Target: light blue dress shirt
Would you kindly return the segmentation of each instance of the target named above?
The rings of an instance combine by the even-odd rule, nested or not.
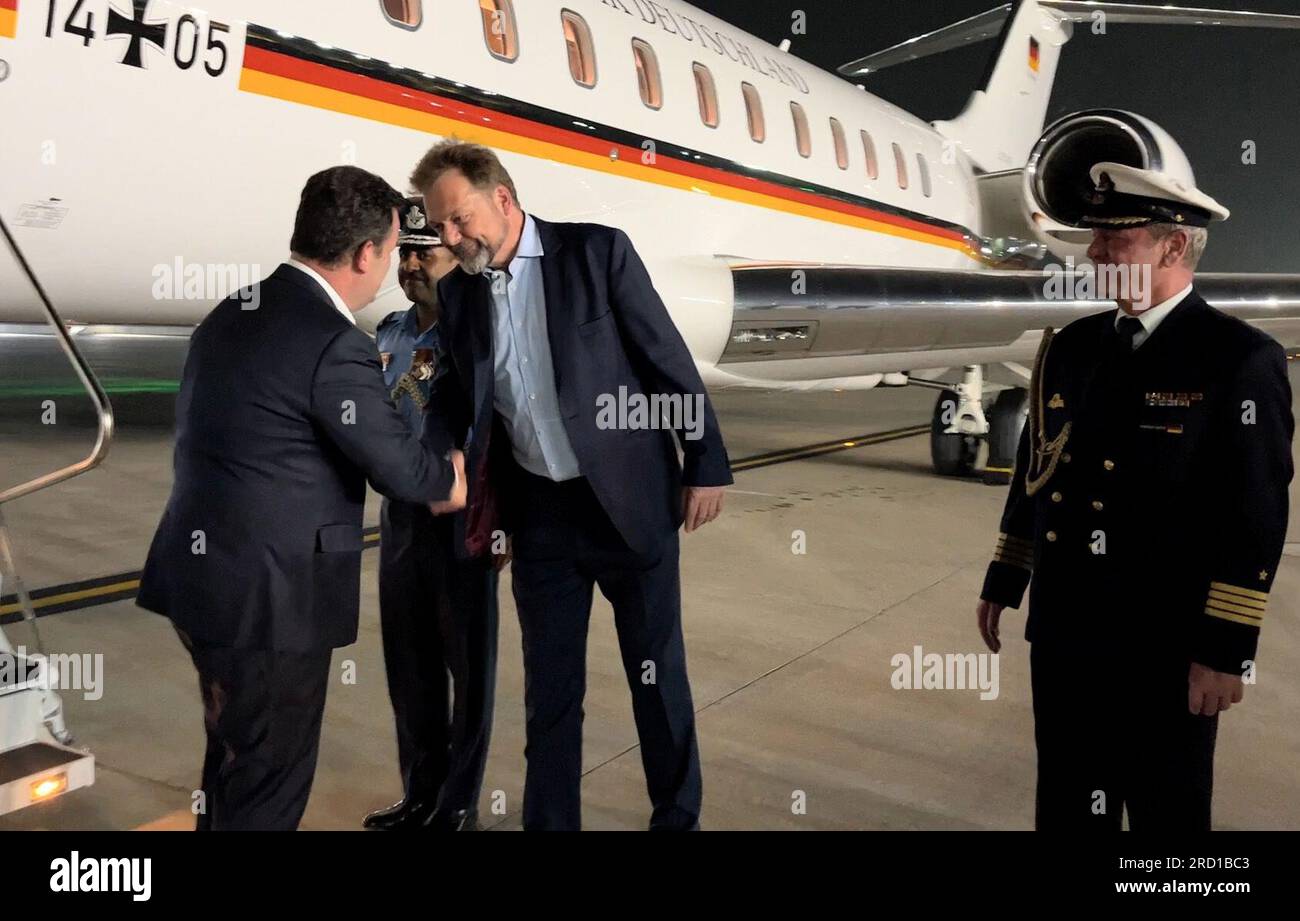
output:
[[[544,250],[532,215],[526,215],[516,254],[505,271],[488,267],[484,272],[490,282],[494,344],[494,407],[504,419],[516,462],[533,474],[559,482],[580,476],[579,465],[563,425],[549,341],[541,257]]]

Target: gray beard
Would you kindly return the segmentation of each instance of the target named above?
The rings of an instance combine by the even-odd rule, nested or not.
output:
[[[462,267],[468,274],[480,274],[486,269],[491,260],[492,255],[487,248],[481,245],[476,245],[475,251],[472,257],[466,258],[457,255],[461,262]]]

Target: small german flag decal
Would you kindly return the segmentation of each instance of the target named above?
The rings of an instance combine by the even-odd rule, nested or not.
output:
[[[1037,39],[1030,35],[1029,40],[1029,68],[1035,72],[1038,72],[1040,64],[1040,45]]]
[[[0,37],[14,38],[16,34],[17,22],[17,0],[0,0]]]

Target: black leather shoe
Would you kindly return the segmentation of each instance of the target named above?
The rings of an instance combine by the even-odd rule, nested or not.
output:
[[[472,809],[462,809],[451,811],[436,811],[425,821],[424,826],[425,830],[440,831],[477,831],[481,830],[477,822],[477,811]]]
[[[421,827],[435,811],[433,805],[422,801],[406,798],[392,806],[368,814],[363,821],[363,828],[378,830],[413,830]]]

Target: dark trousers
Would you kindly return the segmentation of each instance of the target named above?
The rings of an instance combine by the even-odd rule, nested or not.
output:
[[[624,669],[630,687],[642,761],[652,808],[651,829],[688,829],[697,826],[702,794],[699,759],[681,623],[677,533],[666,533],[653,552],[641,556],[627,548],[584,478],[557,483],[519,471],[514,511],[512,583],[522,631],[525,678],[526,738],[525,829],[577,830],[581,823],[582,730],[588,624],[595,585],[612,604]]]
[[[328,648],[306,653],[210,646],[194,640],[177,630],[198,671],[207,743],[201,779],[206,809],[198,815],[196,831],[246,830],[296,830],[309,798],[317,760],[332,650]]]
[[[1036,828],[1046,831],[1121,830],[1123,810],[1127,807],[1131,831],[1210,831],[1214,751],[1218,718],[1195,715],[1188,712],[1188,659],[1154,651],[1144,655],[1132,649],[1122,659],[1040,640],[1031,644],[1031,678],[1038,761]]]
[[[387,500],[382,505],[379,584],[382,637],[389,691],[395,717],[399,760],[405,796],[449,812],[476,808],[484,774],[493,717],[498,632],[497,575],[490,558],[459,562],[453,552],[451,518],[431,515],[424,507]]]

